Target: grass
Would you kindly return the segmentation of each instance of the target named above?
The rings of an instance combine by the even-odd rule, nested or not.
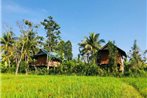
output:
[[[143,98],[147,98],[147,79],[145,78],[119,78],[109,77],[83,76],[62,76],[56,75],[58,76],[44,75],[40,76],[34,75],[18,75],[18,76],[7,74],[1,74],[2,85],[1,86],[1,97],[4,98]]]

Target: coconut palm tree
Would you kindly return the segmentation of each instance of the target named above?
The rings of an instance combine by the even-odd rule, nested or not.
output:
[[[84,58],[85,63],[87,61],[89,64],[89,57],[91,53],[92,48],[87,42],[85,38],[81,43],[79,43],[80,48],[79,46],[80,55]],[[85,59],[85,57],[86,57],[86,58]]]
[[[26,20],[22,21],[24,22],[23,26],[26,28],[20,28],[21,33],[21,37],[20,35],[19,40],[17,44],[18,47],[15,49],[18,50],[16,54],[18,54],[21,56],[18,56],[18,60],[16,61],[18,61],[16,65],[17,65],[16,72],[17,75],[19,67],[20,66],[20,62],[23,60],[25,61],[26,69],[25,68],[26,72],[27,75],[28,70],[27,72],[29,65],[29,64],[32,60],[32,58],[31,57],[37,52],[39,44],[41,44],[41,43],[43,39],[42,37],[38,36],[36,32],[35,33],[34,28],[37,28],[37,26],[32,24],[30,21]]]
[[[24,59],[26,63],[26,72],[27,74],[28,65],[29,67],[29,62],[33,61],[32,60],[32,58],[31,57],[36,54],[36,53],[39,49],[38,48],[39,44],[41,43],[42,37],[38,36],[37,33],[36,33],[32,30],[28,32],[26,32],[27,34],[28,35],[24,36],[25,43],[24,48],[24,53],[23,51],[24,55]]]
[[[104,39],[99,39],[99,35],[101,34],[90,33],[90,36],[89,37],[85,37],[85,39],[79,44],[80,48],[79,46],[80,50],[80,54],[83,56],[85,56],[86,54],[87,60],[88,64],[90,60],[95,63],[97,55],[96,57],[96,54],[101,47],[101,43],[104,43],[105,42]]]
[[[2,37],[0,39],[1,47],[2,57],[2,61],[6,62],[10,68],[11,64],[10,66],[11,61],[10,60],[13,55],[13,48],[14,50],[13,46],[15,41],[14,38],[15,40],[14,33],[12,31],[8,31],[10,32],[3,33]]]
[[[14,56],[16,64],[16,69],[15,73],[17,76],[19,68],[21,62],[23,58],[23,53],[24,49],[25,41],[22,36],[21,38],[20,36],[19,40],[15,43],[16,48],[15,46],[15,53],[14,51],[15,58]]]

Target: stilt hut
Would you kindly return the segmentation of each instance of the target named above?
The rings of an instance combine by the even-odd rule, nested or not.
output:
[[[33,62],[33,66],[38,67],[44,67],[42,66],[51,67],[58,67],[59,66],[61,62],[61,58],[60,57],[57,53],[53,52],[48,52],[48,51],[44,49],[40,49],[40,51],[35,55],[32,57],[36,60]]]
[[[100,65],[101,67],[105,66],[109,66],[109,51],[108,46],[110,43],[109,42],[101,48],[98,52],[98,61],[97,59],[98,65]],[[120,72],[123,72],[124,70],[124,58],[127,57],[126,53],[124,52],[126,51],[124,51],[118,47],[116,45],[112,44],[117,50],[118,52],[116,58],[117,56],[116,61],[117,59],[117,65]]]

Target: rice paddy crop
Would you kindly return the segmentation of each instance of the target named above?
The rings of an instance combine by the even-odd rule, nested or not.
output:
[[[130,85],[131,85],[138,90],[139,93],[146,98],[147,98],[147,78],[126,78],[122,79],[122,80]]]
[[[147,87],[146,82],[147,84],[147,79],[145,78],[121,78],[107,77],[87,76],[73,76],[53,75],[55,76],[47,75],[38,76],[36,75],[18,75],[18,76],[7,74],[1,74],[1,79],[2,83],[0,89],[1,87],[1,98],[142,98],[146,97],[147,98],[146,94],[147,92]]]

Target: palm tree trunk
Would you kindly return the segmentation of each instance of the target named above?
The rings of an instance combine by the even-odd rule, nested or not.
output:
[[[87,62],[89,65],[89,54],[87,54]]]
[[[22,60],[22,54],[24,47],[24,42],[23,45],[21,49],[21,55],[19,60],[16,65],[16,69],[15,73],[17,76],[19,68],[21,60]]]
[[[37,67],[34,65],[33,65],[35,70],[35,74],[37,71]]]
[[[17,62],[15,74],[17,75],[18,73],[19,66],[21,61],[21,57],[20,60]]]
[[[26,73],[24,74],[28,75],[28,68],[25,69]]]
[[[46,60],[47,66],[47,70],[49,70],[49,65],[48,54],[47,55],[47,59]]]
[[[26,66],[25,70],[26,72],[26,76],[28,73],[28,65],[29,67],[28,62],[28,58],[29,57],[25,56]]]
[[[10,59],[8,57],[8,66],[10,67],[11,66],[10,63]]]

